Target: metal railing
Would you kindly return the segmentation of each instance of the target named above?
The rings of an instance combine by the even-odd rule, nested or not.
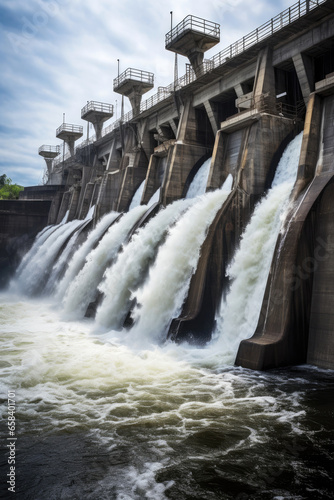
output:
[[[49,145],[43,145],[39,147],[38,152],[38,153],[43,152],[55,154],[60,154],[60,145],[53,146]]]
[[[327,2],[329,0],[301,0],[276,16],[269,21],[223,50],[210,59],[203,62],[203,74],[208,73],[214,69],[224,65],[230,59],[237,56],[242,52],[254,45],[264,40],[296,20],[300,19],[310,11]],[[196,80],[196,76],[194,72],[189,71],[184,75],[164,88],[164,92],[160,91],[141,103],[140,112],[146,111],[158,103],[166,99],[177,89],[183,88]],[[114,90],[115,84],[120,85],[121,82],[133,75],[139,78],[148,78],[148,75],[152,75],[152,83],[154,74],[130,68],[123,72],[118,78],[114,79]],[[120,119],[117,120],[102,131],[102,136],[109,134],[119,126],[120,122],[125,123],[134,118],[133,112],[131,110]],[[176,27],[166,35],[166,41],[168,35],[173,33]],[[67,159],[70,155],[68,152],[63,159]],[[81,147],[85,144],[81,143],[76,147]],[[60,162],[59,156],[54,162]]]
[[[295,106],[282,102],[277,102],[276,105],[276,109],[279,114],[288,118],[301,118],[305,112],[306,109],[304,101],[298,101]]]
[[[151,85],[153,88],[154,82],[154,74],[149,72],[136,69],[132,68],[128,68],[113,81],[113,89],[119,88],[125,81],[129,80],[133,80],[139,82],[145,83]]]
[[[311,10],[326,2],[328,0],[303,0],[293,5],[241,39],[240,39],[211,58],[214,68],[220,66],[232,58],[238,55],[254,45],[266,39],[306,14]]]
[[[113,105],[96,101],[89,101],[81,110],[81,117],[82,117],[87,113],[90,111],[94,111],[113,115]]]
[[[165,35],[165,45],[166,47],[174,41],[186,31],[190,30],[198,32],[202,34],[209,35],[218,39],[219,42],[220,36],[220,25],[216,23],[195,16],[189,15]]]
[[[62,132],[67,132],[79,134],[83,134],[83,126],[70,124],[64,123],[63,123],[57,128],[56,132],[56,136],[57,136]]]
[[[159,87],[158,92],[146,100],[141,103],[140,108],[140,112],[143,112],[149,109],[160,102],[168,98],[171,94],[173,90],[168,87]]]

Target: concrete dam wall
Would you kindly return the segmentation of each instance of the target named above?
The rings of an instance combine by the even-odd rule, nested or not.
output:
[[[132,111],[107,127],[102,124],[113,115],[112,105],[90,101],[81,111],[81,117],[94,125],[96,135],[74,146],[82,134],[82,127],[63,123],[55,134],[69,147],[65,156],[56,146],[41,146],[39,153],[46,159],[48,180],[45,186],[26,188],[22,195],[25,201],[50,200],[47,227],[38,237],[17,271],[18,282],[31,295],[44,292],[58,294],[69,317],[95,316],[96,321],[105,327],[128,330],[138,337],[162,342],[168,340],[205,345],[219,335],[232,336],[235,342],[236,364],[253,369],[264,369],[298,363],[308,363],[334,369],[333,316],[333,244],[334,46],[334,1],[298,2],[263,26],[208,60],[204,59],[204,52],[219,42],[219,25],[190,16],[166,35],[166,48],[189,58],[188,73],[144,102],[141,96],[153,87],[153,74],[130,68],[114,80],[114,90],[131,100]]]

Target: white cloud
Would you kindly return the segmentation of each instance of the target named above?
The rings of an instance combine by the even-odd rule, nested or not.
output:
[[[113,92],[113,80],[117,75],[117,59],[120,59],[120,71],[132,67],[153,72],[155,76],[155,90],[144,96],[144,99],[155,93],[158,86],[166,86],[173,81],[174,54],[164,49],[165,35],[170,29],[170,11],[173,11],[173,25],[177,24],[189,13],[221,24],[221,43],[211,50],[208,57],[215,54],[290,5],[287,1],[260,0],[252,3],[245,0],[213,0],[206,2],[199,0],[172,0],[167,4],[157,4],[155,0],[99,0],[92,2],[85,0],[15,0],[0,0],[0,11],[2,22],[2,32],[0,36],[0,50],[1,70],[0,95],[2,106],[0,129],[1,151],[0,175],[3,171],[16,182],[31,185],[39,181],[43,175],[44,161],[37,154],[38,147],[43,144],[59,144],[54,134],[66,112],[66,122],[85,125],[80,116],[80,110],[88,100],[98,100],[115,104],[117,99],[119,114],[121,96]],[[179,57],[179,76],[184,73],[187,59]],[[125,109],[130,109],[128,102]]]

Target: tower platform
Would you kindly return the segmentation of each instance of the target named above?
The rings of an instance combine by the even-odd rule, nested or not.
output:
[[[81,110],[81,118],[94,124],[99,121],[105,121],[112,117],[114,113],[113,109],[113,105],[96,101],[89,101]]]
[[[195,16],[189,15],[170,31],[165,35],[165,47],[166,49],[181,55],[186,56],[189,60],[194,70],[197,77],[201,75],[203,71],[202,66],[205,52],[220,42],[220,25],[216,23]]]
[[[113,105],[96,101],[89,101],[81,110],[81,118],[93,124],[95,131],[97,140],[101,138],[102,134],[103,123],[109,119],[113,116]]]
[[[203,53],[216,45],[220,40],[220,25],[216,23],[195,16],[189,15],[170,31],[165,35],[165,47],[166,49],[184,56],[189,57],[189,54],[195,49],[200,49]]]
[[[60,145],[53,146],[49,145],[42,145],[38,150],[38,154],[45,158],[46,159],[53,159],[60,154]]]
[[[83,128],[82,126],[64,123],[62,123],[60,127],[57,128],[56,133],[56,137],[67,142],[69,137],[70,138],[75,141],[81,137],[82,137],[83,133]]]
[[[56,133],[56,137],[64,141],[67,145],[71,156],[75,155],[74,154],[74,144],[76,140],[83,136],[83,128],[82,126],[64,123],[62,123],[60,127],[57,128]]]
[[[154,87],[154,74],[149,72],[132,68],[128,68],[114,80],[113,86],[113,90],[118,93],[129,98],[134,116],[138,115],[140,112],[140,107],[142,95],[150,90]]]
[[[136,89],[136,91],[142,95],[150,90],[154,87],[154,74],[149,72],[136,69],[132,68],[127,68],[124,72],[114,79],[113,90],[118,93],[125,96],[129,97],[133,92],[134,86]]]

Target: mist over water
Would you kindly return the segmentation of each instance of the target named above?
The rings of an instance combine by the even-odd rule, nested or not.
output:
[[[232,282],[230,293],[222,307],[223,328],[206,348],[200,349],[185,344],[177,345],[163,341],[168,323],[181,307],[191,276],[197,264],[200,247],[210,223],[233,186],[229,177],[223,189],[176,202],[162,210],[128,240],[129,231],[148,208],[138,205],[116,221],[117,213],[107,214],[89,234],[86,240],[69,259],[68,266],[54,293],[32,297],[25,293],[20,282],[29,283],[26,270],[38,253],[44,266],[54,267],[44,246],[58,245],[58,240],[66,235],[69,247],[62,249],[70,256],[72,222],[44,230],[38,237],[30,254],[22,261],[14,287],[1,295],[0,308],[1,351],[0,384],[4,404],[0,407],[1,417],[7,419],[7,391],[15,391],[17,432],[17,499],[23,500],[65,499],[134,500],[299,499],[331,499],[333,404],[330,396],[334,383],[333,372],[305,367],[258,373],[233,366],[237,338],[253,329],[251,296],[257,295],[259,264],[249,255],[243,267],[241,257],[246,243],[260,259],[272,251],[270,245],[261,250],[278,230],[291,185],[284,175],[257,207],[229,270]],[[85,309],[99,291],[104,295],[94,320],[84,318]],[[125,330],[122,325],[129,308],[133,306],[134,327]],[[226,326],[233,319],[235,300],[240,300],[234,331]],[[0,465],[4,478],[8,470],[7,456],[2,453]],[[291,177],[295,175],[296,151],[289,160]],[[239,279],[242,283],[237,294],[234,290]],[[262,285],[266,278],[264,273],[259,279]]]

